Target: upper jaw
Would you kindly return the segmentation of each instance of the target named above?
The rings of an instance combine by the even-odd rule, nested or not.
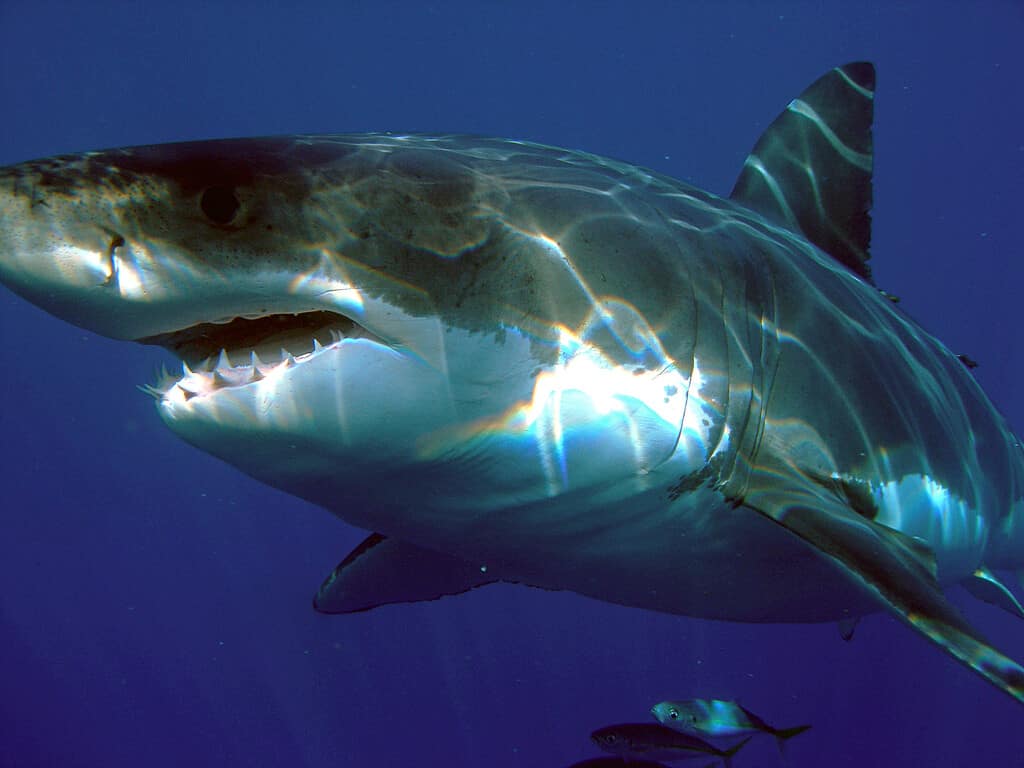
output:
[[[314,351],[317,346],[328,345],[347,337],[360,337],[372,334],[349,317],[332,311],[310,310],[304,312],[272,314],[253,317],[236,317],[224,321],[199,323],[177,330],[137,339],[139,343],[162,346],[192,368],[209,367],[209,363],[223,350],[236,359],[248,359],[253,353],[262,358],[271,359],[283,350],[294,356],[301,356]]]
[[[384,347],[389,346],[384,340],[347,316],[332,311],[313,310],[294,314],[276,314],[253,318],[238,317],[226,322],[197,324],[183,329],[138,339],[140,343],[159,345],[176,355],[182,362],[182,375],[176,377],[164,371],[157,385],[142,388],[160,399],[178,395],[186,401],[196,396],[213,394],[222,389],[243,386],[261,381],[271,374],[308,361],[347,342],[362,340]]]

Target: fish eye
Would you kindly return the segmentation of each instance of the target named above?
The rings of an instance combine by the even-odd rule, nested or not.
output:
[[[203,212],[212,222],[222,225],[229,224],[235,217],[240,206],[238,199],[235,194],[234,187],[212,186],[203,191],[200,201],[200,206]]]
[[[679,716],[678,712],[677,710],[673,708],[674,709],[670,709],[668,715],[671,720],[677,720]]]

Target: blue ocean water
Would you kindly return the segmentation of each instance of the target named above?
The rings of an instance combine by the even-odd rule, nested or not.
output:
[[[0,295],[0,766],[428,766],[557,768],[594,754],[588,732],[610,722],[644,719],[655,700],[696,696],[737,698],[774,724],[813,723],[787,750],[788,766],[1024,766],[1023,709],[883,614],[867,617],[847,644],[833,625],[739,625],[659,615],[563,594],[500,585],[430,604],[392,607],[346,618],[317,615],[309,603],[323,576],[364,536],[320,510],[258,484],[179,441],[161,426],[150,400],[135,389],[166,358],[157,350],[111,342],[55,320],[4,290]],[[1024,7],[1018,2],[955,3],[383,2],[307,3],[182,2],[166,4],[2,1],[0,14],[0,164],[97,147],[240,135],[377,130],[470,132],[528,139],[626,159],[725,194],[759,133],[809,82],[836,64],[867,58],[878,66],[873,264],[877,282],[947,345],[980,361],[977,376],[1017,430],[1024,431],[1019,326],[1024,245],[1019,225],[1023,168]],[[1024,657],[1024,624],[958,592],[953,598],[997,646]],[[735,766],[782,765],[767,738],[741,752]]]

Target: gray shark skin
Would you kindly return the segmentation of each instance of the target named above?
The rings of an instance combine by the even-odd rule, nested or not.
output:
[[[943,586],[975,583],[974,593],[1020,614],[1020,606],[991,570],[1024,568],[1024,451],[961,361],[872,286],[868,261],[874,69],[860,62],[830,71],[789,105],[754,148],[730,197],[723,198],[625,163],[525,142],[449,135],[370,134],[239,139],[129,148],[62,156],[0,169],[0,281],[49,312],[102,335],[165,347],[183,360],[182,372],[148,386],[163,421],[182,438],[260,480],[322,506],[352,525],[376,531],[329,576],[314,601],[320,611],[338,613],[453,594],[496,580],[569,590],[611,602],[685,615],[758,622],[849,620],[883,606],[1019,701],[1024,701],[1024,670],[988,645],[944,599]]]

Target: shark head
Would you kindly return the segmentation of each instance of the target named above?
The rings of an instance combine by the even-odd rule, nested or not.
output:
[[[696,469],[708,453],[707,416],[691,406],[692,430],[685,431],[691,359],[680,369],[642,313],[623,295],[602,295],[593,282],[627,264],[573,264],[558,241],[574,233],[545,218],[544,195],[573,196],[536,180],[554,159],[537,150],[529,184],[501,156],[515,150],[512,142],[465,144],[460,138],[368,135],[227,140],[132,148],[65,156],[13,166],[0,172],[0,281],[54,315],[106,336],[162,346],[180,359],[183,369],[148,386],[167,425],[186,440],[271,484],[323,505],[357,525],[415,536],[438,530],[438,519],[535,504],[568,494],[594,494],[623,479],[634,483],[673,456]]]

